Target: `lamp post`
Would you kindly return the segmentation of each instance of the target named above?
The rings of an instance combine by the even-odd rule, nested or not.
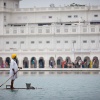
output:
[[[73,42],[73,52],[74,60],[75,62],[75,58],[74,49],[74,45],[75,41],[73,39],[72,44]]]

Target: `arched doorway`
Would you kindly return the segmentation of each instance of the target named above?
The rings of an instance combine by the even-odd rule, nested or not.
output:
[[[3,68],[3,60],[1,56],[0,59],[0,68]]]
[[[10,68],[10,61],[11,61],[10,57],[7,57],[5,60],[5,66],[6,68]]]
[[[71,68],[72,66],[71,58],[70,57],[66,57],[66,63],[65,68]]]
[[[49,64],[50,68],[54,68],[55,64],[55,62],[54,57],[50,57]]]
[[[62,68],[62,64],[61,66],[63,59],[62,57],[58,57],[57,60],[57,68]]]
[[[45,66],[45,62],[43,57],[40,57],[39,60],[39,68],[44,68]]]
[[[37,68],[37,61],[35,57],[32,57],[31,60],[30,64],[31,62],[31,68]]]
[[[23,68],[29,68],[29,61],[27,57],[24,57],[23,64]]]
[[[92,65],[93,63],[92,68],[99,68],[99,62],[98,57],[95,56],[94,58],[93,56]]]
[[[76,58],[76,59],[78,63],[80,59],[81,61],[81,57],[79,56],[77,57]]]
[[[66,57],[66,61],[67,63],[71,63],[71,58],[70,57]]]
[[[89,68],[90,61],[90,57],[86,56],[84,59],[84,68]]]
[[[82,65],[83,63],[80,56],[79,56],[77,57],[76,58],[76,59],[74,63],[75,68],[82,68]]]

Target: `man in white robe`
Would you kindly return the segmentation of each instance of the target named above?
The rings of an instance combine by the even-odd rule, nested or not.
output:
[[[10,64],[10,71],[11,83],[11,89],[15,88],[13,87],[14,81],[17,77],[18,67],[16,62],[17,56],[16,54],[12,54],[11,58],[12,57]]]

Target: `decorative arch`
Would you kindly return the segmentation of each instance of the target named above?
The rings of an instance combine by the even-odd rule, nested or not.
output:
[[[57,60],[57,68],[62,68],[62,64],[61,64],[63,60],[63,58],[62,57],[58,57]]]
[[[24,57],[23,62],[23,68],[29,68],[29,61],[27,57]]]
[[[32,57],[30,62],[31,68],[37,68],[37,62],[36,57]]]
[[[55,60],[54,57],[50,57],[49,62],[49,66],[52,68],[54,68],[55,64]]]
[[[10,57],[6,57],[5,62],[5,66],[6,68],[10,68],[10,61],[11,61]]]
[[[44,68],[45,66],[45,61],[43,57],[40,57],[39,60],[38,64],[39,62],[39,68]]]
[[[70,57],[66,57],[66,61],[67,63],[71,63],[71,58]]]
[[[92,64],[92,68],[99,68],[99,61],[97,56],[94,56],[92,62],[93,66]]]
[[[80,56],[77,56],[76,59],[77,62],[79,62],[79,60],[82,60]]]
[[[86,56],[84,59],[84,68],[89,68],[90,61],[90,57]]]

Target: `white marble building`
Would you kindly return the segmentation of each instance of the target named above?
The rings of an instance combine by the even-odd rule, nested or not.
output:
[[[48,68],[49,66],[49,61],[51,57],[55,60],[55,66],[58,66],[57,61],[60,57],[60,63],[68,57],[70,57],[71,61],[74,62],[77,57],[81,57],[82,61],[83,60],[87,57],[91,59],[92,61],[95,56],[100,62],[100,6],[89,6],[72,4],[68,6],[60,7],[56,7],[53,5],[49,6],[51,7],[47,7],[37,8],[38,7],[30,8],[19,8],[19,4],[20,0],[0,0],[0,59],[2,60],[6,60],[6,58],[11,56],[12,53],[16,53],[18,55],[19,65],[19,66],[23,66],[23,61],[24,59],[28,60],[28,65],[30,68],[32,56],[33,57],[35,57],[37,63],[37,67],[39,67],[39,59],[42,58],[44,62],[44,67]]]

